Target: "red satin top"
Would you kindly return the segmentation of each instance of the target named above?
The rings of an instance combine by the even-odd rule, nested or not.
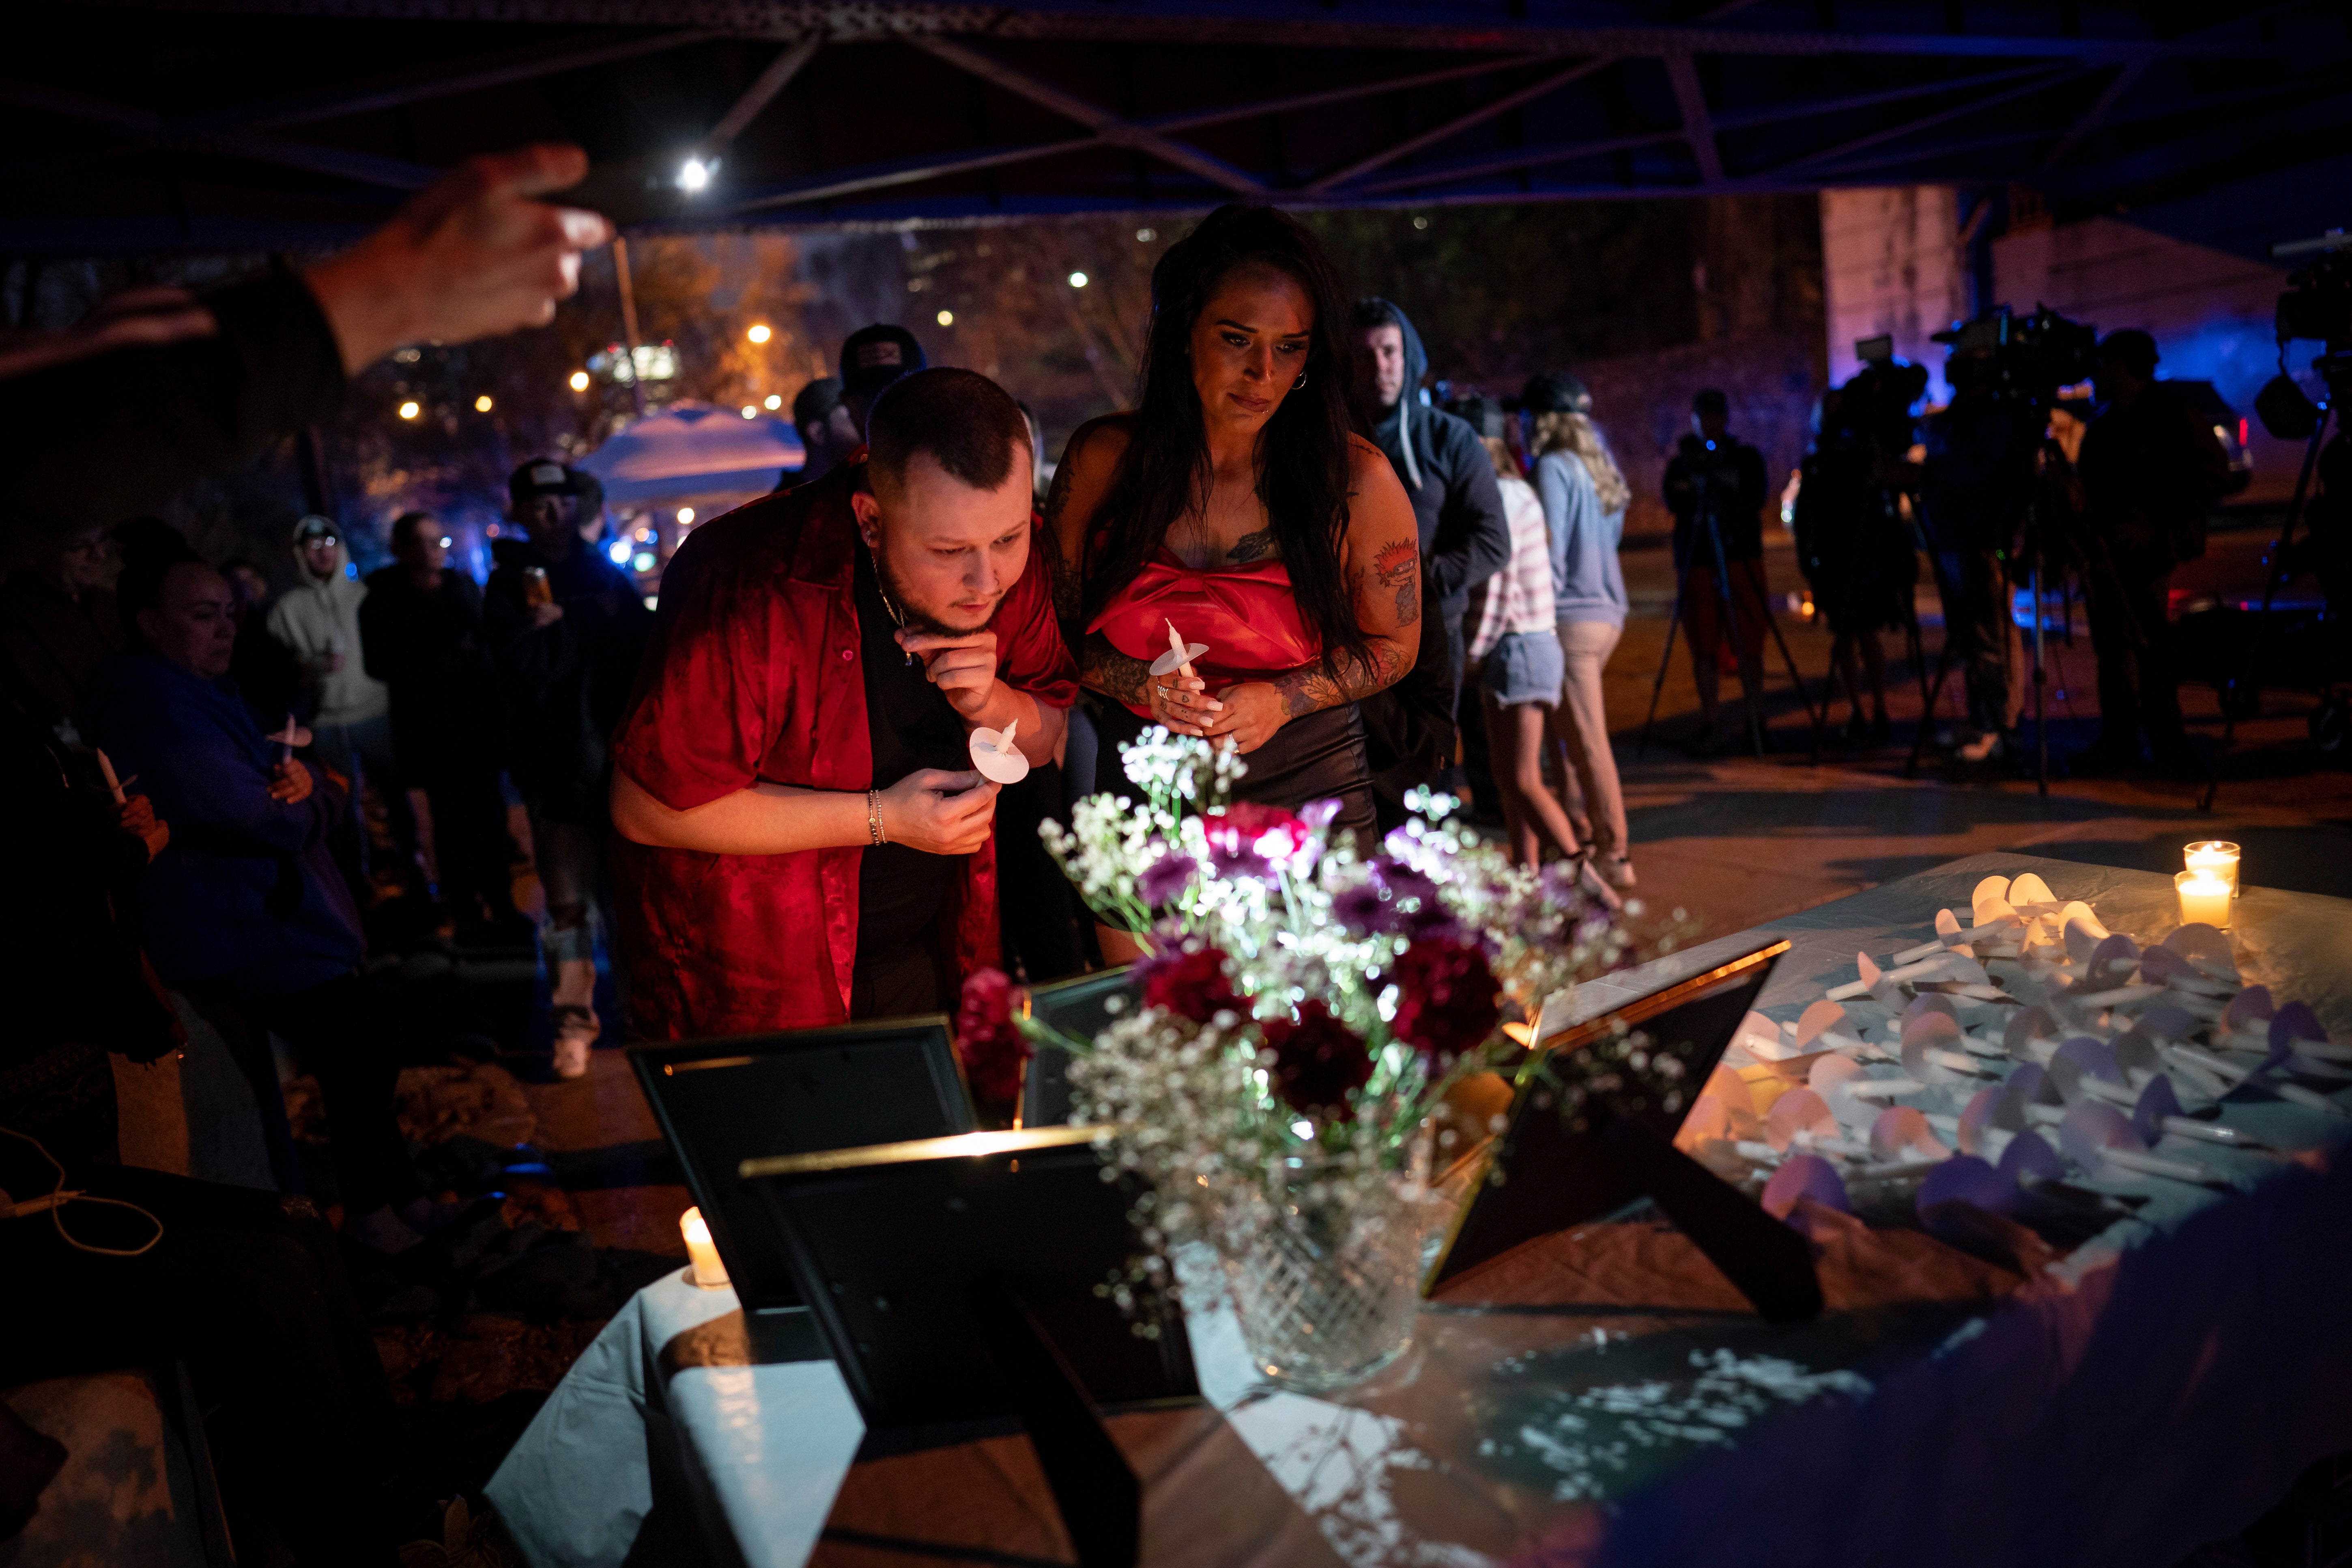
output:
[[[1120,653],[1150,663],[1169,651],[1168,624],[1171,621],[1187,643],[1207,644],[1208,652],[1192,667],[1213,692],[1223,685],[1286,673],[1320,658],[1320,635],[1304,621],[1284,562],[1276,559],[1218,568],[1190,568],[1163,545],[1132,581],[1116,593],[1087,630],[1100,633]],[[1149,707],[1129,703],[1131,711],[1149,718]]]

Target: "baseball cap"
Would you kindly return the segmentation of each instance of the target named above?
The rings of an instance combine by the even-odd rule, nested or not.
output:
[[[564,464],[544,457],[531,459],[518,467],[510,476],[509,483],[510,500],[517,505],[543,495],[572,496],[579,492],[575,476]]]
[[[841,380],[834,377],[820,377],[810,382],[795,395],[792,407],[793,422],[796,427],[824,422],[841,403],[843,389]]]
[[[921,346],[910,331],[893,324],[875,323],[860,329],[845,340],[840,357],[842,392],[844,396],[871,396],[902,376],[927,368],[927,360]]]
[[[319,514],[308,514],[299,520],[293,530],[293,538],[298,542],[321,537],[340,538],[340,530],[332,520]]]
[[[1562,372],[1540,372],[1529,377],[1517,398],[1506,401],[1505,406],[1535,414],[1556,412],[1590,413],[1592,400],[1583,383],[1574,375]]]

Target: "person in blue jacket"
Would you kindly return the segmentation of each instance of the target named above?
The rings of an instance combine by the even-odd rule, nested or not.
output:
[[[394,1251],[415,1239],[405,1220],[425,1216],[393,1110],[397,1064],[357,970],[364,951],[359,916],[327,844],[349,801],[343,781],[261,732],[227,673],[237,631],[230,586],[218,573],[191,553],[143,560],[127,567],[118,595],[136,645],[100,666],[83,697],[76,723],[88,742],[105,751],[121,776],[135,775],[173,833],[146,871],[139,892],[146,952],[162,981],[194,1000],[227,1037],[260,1107],[279,1186],[303,1191],[267,1037],[278,1033],[318,1078],[331,1119],[333,1166],[350,1228],[365,1243]]]

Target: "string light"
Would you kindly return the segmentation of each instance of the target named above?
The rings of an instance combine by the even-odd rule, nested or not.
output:
[[[478,396],[474,403],[474,406],[477,412],[485,413],[491,412],[493,405],[493,399],[486,394]]]
[[[678,523],[683,526],[693,524],[696,515],[695,510],[691,507],[682,507],[677,510],[676,517]]]
[[[741,410],[741,416],[747,420],[755,419],[758,414],[757,406],[751,405],[745,405]]]
[[[416,401],[405,401],[400,405],[397,411],[399,417],[404,420],[413,420],[418,417],[422,407]]]
[[[765,407],[772,411],[781,408],[782,401],[780,395],[772,394],[767,395],[763,402]]]
[[[590,384],[590,376],[584,369],[572,373],[569,379],[569,384],[574,392],[585,391]]]
[[[954,315],[951,310],[943,309],[937,312],[935,319],[938,324],[942,327],[953,326]]]
[[[1084,271],[1073,271],[1068,276],[1068,284],[1075,289],[1082,289],[1087,286],[1089,279]]]
[[[764,323],[755,323],[749,328],[746,336],[752,344],[763,344],[769,342],[772,336],[772,329]]]

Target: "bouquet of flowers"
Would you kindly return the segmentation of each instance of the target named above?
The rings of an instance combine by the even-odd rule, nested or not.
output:
[[[1169,1253],[1188,1242],[1214,1247],[1263,1369],[1303,1386],[1330,1386],[1361,1375],[1402,1350],[1410,1331],[1423,1187],[1435,1160],[1450,1160],[1491,1128],[1452,1125],[1444,1110],[1454,1089],[1518,1053],[1507,1024],[1534,1026],[1547,1000],[1620,960],[1627,942],[1615,912],[1579,889],[1573,866],[1521,868],[1458,824],[1451,798],[1424,792],[1410,802],[1419,816],[1372,848],[1330,831],[1339,803],[1320,801],[1297,813],[1229,800],[1244,763],[1231,752],[1154,728],[1124,752],[1123,767],[1143,799],[1097,795],[1076,804],[1069,831],[1045,824],[1047,847],[1102,917],[1136,931],[1148,955],[1137,967],[1139,996],[1091,1041],[1057,1037],[1034,1022],[1024,1026],[1067,1049],[1079,1120],[1099,1123],[1109,1161],[1141,1180],[1137,1218],[1147,1252],[1106,1290],[1122,1300],[1176,1288]]]

